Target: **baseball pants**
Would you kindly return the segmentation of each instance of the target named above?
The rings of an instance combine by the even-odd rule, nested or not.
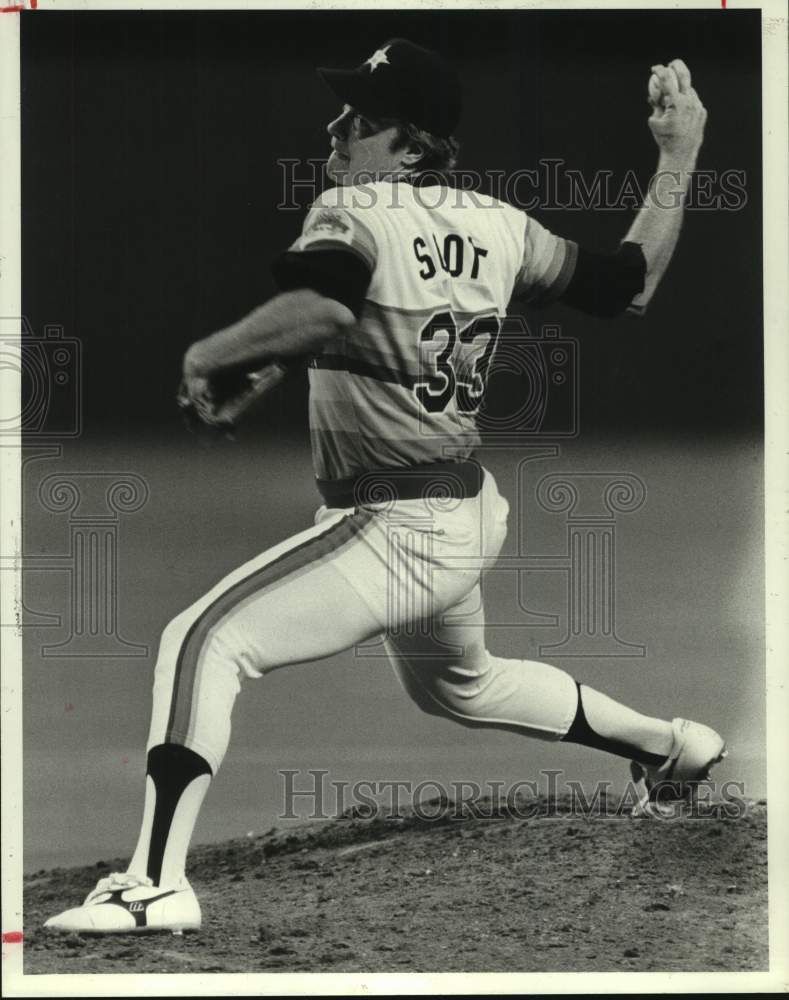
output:
[[[577,707],[577,687],[570,676],[549,664],[496,657],[486,649],[480,577],[497,557],[506,535],[508,506],[487,470],[477,497],[398,500],[345,509],[319,508],[313,526],[259,555],[226,576],[214,588],[170,622],[163,632],[155,671],[152,718],[147,748],[168,742],[183,745],[203,757],[216,774],[229,744],[232,708],[243,678],[255,679],[284,666],[324,658],[380,636],[404,689],[422,710],[469,725],[509,729],[542,739],[560,739],[570,727]]]

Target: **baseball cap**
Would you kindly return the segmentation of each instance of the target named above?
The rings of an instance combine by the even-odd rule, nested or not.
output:
[[[396,118],[443,138],[450,137],[460,119],[462,99],[459,77],[454,68],[438,53],[401,38],[395,38],[387,41],[356,69],[350,70],[319,67],[316,71],[341,100],[372,118]]]

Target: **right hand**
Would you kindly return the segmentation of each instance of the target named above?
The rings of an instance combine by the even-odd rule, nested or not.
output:
[[[682,60],[676,59],[670,62],[668,67],[661,64],[651,67],[660,85],[662,97],[658,102],[653,102],[653,111],[648,123],[656,142],[662,153],[671,159],[684,164],[695,159],[702,142],[707,113],[696,91],[691,85],[691,73]]]
[[[257,370],[247,373],[237,390],[220,399],[216,406],[216,419],[223,425],[233,425],[259,400],[270,393],[284,378],[288,370],[286,366],[278,361],[270,361]]]
[[[247,372],[240,368],[215,374],[210,378],[189,373],[188,366],[184,365],[184,372],[177,396],[177,403],[184,415],[189,429],[198,431],[205,427],[226,433],[230,431],[255,403],[266,395],[283,380],[287,372],[287,367],[279,361],[270,361],[255,371]]]

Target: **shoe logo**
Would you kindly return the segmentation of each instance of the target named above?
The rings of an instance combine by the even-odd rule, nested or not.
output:
[[[111,892],[110,896],[97,905],[116,905],[126,910],[133,915],[136,927],[142,927],[146,926],[147,909],[151,904],[168,896],[175,894],[176,890],[168,890],[144,900],[127,901],[123,897],[123,893],[129,889],[119,889]]]

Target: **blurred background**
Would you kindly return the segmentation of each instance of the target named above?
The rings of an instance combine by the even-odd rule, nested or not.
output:
[[[543,160],[560,160],[590,183],[603,170],[614,195],[627,183],[646,188],[657,152],[647,125],[646,87],[652,63],[683,57],[710,115],[698,168],[715,173],[689,212],[672,267],[644,319],[596,320],[557,306],[525,314],[533,330],[550,323],[577,342],[578,433],[518,471],[524,449],[493,443],[480,455],[515,508],[505,556],[565,552],[566,521],[537,507],[533,487],[547,473],[630,472],[647,487],[644,506],[617,519],[617,633],[645,655],[553,657],[541,647],[560,641],[566,629],[566,592],[562,574],[533,571],[491,573],[486,586],[491,648],[500,655],[547,659],[653,715],[698,717],[725,732],[733,751],[716,776],[744,782],[749,796],[764,795],[760,26],[758,12],[485,11],[39,13],[22,16],[23,306],[34,340],[54,325],[69,343],[72,387],[79,372],[79,418],[67,429],[57,410],[30,436],[24,477],[26,573],[25,750],[25,867],[86,862],[132,850],[139,819],[152,670],[159,633],[169,619],[240,562],[310,524],[315,507],[306,423],[306,378],[298,375],[274,396],[233,442],[205,449],[182,428],[173,403],[183,351],[191,341],[236,319],[274,292],[269,262],[298,235],[310,190],[284,191],[287,159],[303,181],[328,153],[326,126],[338,109],[314,73],[315,65],[357,66],[388,38],[401,35],[443,51],[462,70],[467,108],[459,131],[464,169],[510,176]],[[289,668],[245,688],[237,703],[232,748],[201,815],[197,839],[217,839],[265,829],[277,821],[282,789],[277,768],[327,768],[333,779],[535,780],[541,767],[563,768],[569,779],[623,783],[627,768],[597,753],[464,729],[423,715],[402,695],[385,659],[348,653],[325,662]],[[134,474],[149,492],[137,511],[119,514],[115,526],[117,633],[128,646],[64,657],[75,615],[75,515],[42,502],[41,484],[52,474],[89,478],[94,473]],[[633,219],[637,196],[615,208],[581,211],[543,204],[532,212],[547,228],[596,249],[614,249]],[[497,384],[497,405],[512,409],[522,388],[510,378]],[[556,616],[538,621],[524,609]]]

